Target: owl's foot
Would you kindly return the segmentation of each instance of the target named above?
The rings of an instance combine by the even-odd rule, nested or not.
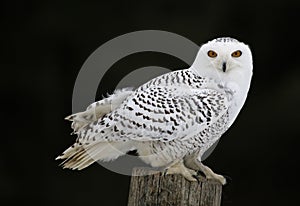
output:
[[[195,153],[194,155],[188,156],[185,158],[184,163],[188,167],[198,171],[204,174],[207,179],[213,179],[219,182],[223,185],[227,184],[226,183],[226,178],[223,176],[215,173],[208,167],[203,164],[202,163],[198,158],[199,154]]]
[[[215,174],[213,175],[206,176],[207,179],[214,179],[221,183],[223,185],[227,184],[225,183],[227,182],[225,177],[221,175],[213,173]]]
[[[204,165],[200,162],[198,165],[201,172],[203,172],[207,179],[212,179],[216,180],[222,184],[223,185],[227,184],[226,183],[226,178],[223,176],[215,173],[208,167]]]
[[[178,161],[176,161],[167,167],[166,167],[164,171],[164,175],[171,174],[180,174],[188,180],[191,181],[199,181],[197,177],[197,172],[194,170],[188,168],[184,165],[182,160]]]

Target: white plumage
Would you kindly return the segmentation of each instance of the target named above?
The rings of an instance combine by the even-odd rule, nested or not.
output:
[[[201,163],[201,157],[206,150],[221,137],[224,132],[229,128],[236,118],[246,99],[252,75],[252,55],[248,46],[232,38],[219,38],[205,44],[201,47],[193,64],[189,69],[180,70],[168,73],[153,79],[135,90],[131,89],[125,89],[116,91],[110,96],[89,106],[86,111],[69,116],[65,119],[72,121],[72,127],[78,136],[76,142],[56,159],[66,159],[62,164],[64,168],[82,169],[99,160],[106,161],[113,160],[131,150],[136,150],[142,160],[154,167],[166,166],[166,173],[180,173],[191,181],[195,180],[196,170],[201,170],[207,177],[217,179],[224,185],[226,181],[223,176],[213,173],[211,169]]]

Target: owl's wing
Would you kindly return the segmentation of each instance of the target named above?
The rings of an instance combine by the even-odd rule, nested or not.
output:
[[[93,139],[93,141],[125,141],[130,139],[144,141],[158,140],[167,142],[177,138],[188,138],[200,132],[218,120],[228,110],[228,101],[225,95],[217,91],[210,89],[191,89],[187,87],[173,87],[175,86],[159,87],[149,87],[143,91],[138,91],[128,98],[120,107],[96,121],[90,124],[78,133],[78,142],[84,142]]]

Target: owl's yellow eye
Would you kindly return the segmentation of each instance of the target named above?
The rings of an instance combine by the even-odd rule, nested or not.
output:
[[[230,55],[233,57],[240,57],[242,54],[243,53],[239,50],[235,51]]]
[[[209,50],[208,53],[207,53],[209,57],[213,58],[217,57],[217,53],[215,51]]]

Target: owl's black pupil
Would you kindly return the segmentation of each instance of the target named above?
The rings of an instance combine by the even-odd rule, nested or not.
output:
[[[216,57],[218,55],[213,51],[209,51],[208,54],[210,57]]]

